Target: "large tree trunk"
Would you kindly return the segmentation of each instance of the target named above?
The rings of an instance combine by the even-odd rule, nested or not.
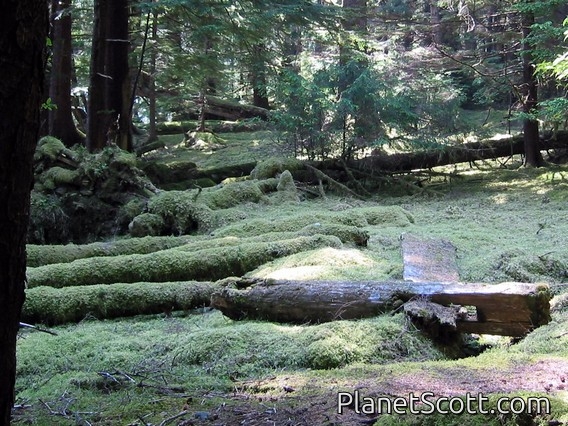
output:
[[[532,61],[532,55],[531,51],[532,47],[528,41],[531,31],[531,27],[535,22],[534,12],[524,12],[522,15],[522,32],[523,40],[522,44],[523,50],[522,56],[523,82],[521,90],[522,95],[523,111],[527,114],[535,114],[537,107],[537,83],[534,65]],[[525,165],[535,167],[539,167],[543,165],[543,159],[538,147],[539,139],[539,125],[536,118],[525,118],[523,123],[524,143]]]
[[[126,150],[132,150],[132,141],[130,127],[130,87],[128,57],[129,42],[128,29],[128,4],[126,0],[96,0],[94,6],[94,24],[91,61],[89,95],[87,148],[92,152],[102,149],[109,143],[113,143]]]
[[[26,265],[25,250],[26,234],[29,216],[30,194],[32,183],[32,161],[39,128],[39,111],[42,100],[44,77],[44,52],[48,30],[48,15],[47,2],[40,0],[12,0],[3,2],[0,18],[0,239],[0,425],[9,425],[13,403],[16,368],[16,341],[24,295]]]
[[[541,325],[550,322],[550,310],[549,301],[551,296],[548,286],[521,283],[485,284],[472,283],[462,284],[435,283],[385,282],[298,281],[260,280],[257,284],[243,290],[227,287],[212,296],[211,306],[222,311],[224,315],[234,319],[261,319],[270,321],[300,323],[315,323],[346,319],[356,319],[374,316],[400,308],[402,303],[418,298],[426,298],[435,303],[446,306],[455,305],[476,307],[473,317],[463,317],[457,324],[457,330],[470,333],[481,333],[520,336]]]
[[[252,56],[251,75],[251,83],[253,91],[253,105],[267,110],[270,108],[267,90],[267,85],[268,85],[266,72],[267,64],[265,53],[266,47],[262,44],[256,44],[253,48]]]
[[[70,9],[72,0],[53,0],[52,4],[53,46],[52,64],[50,76],[49,96],[55,107],[48,111],[49,134],[59,139],[68,147],[77,144],[82,144],[85,137],[77,129],[73,120],[71,100],[72,56],[71,33],[72,23]]]

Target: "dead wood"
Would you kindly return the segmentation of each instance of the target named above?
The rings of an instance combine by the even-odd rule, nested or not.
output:
[[[550,293],[547,285],[519,283],[486,284],[478,283],[417,283],[397,281],[384,282],[312,281],[259,280],[254,286],[239,290],[228,287],[214,293],[211,300],[211,306],[222,311],[225,315],[233,319],[259,319],[278,322],[305,323],[316,323],[344,319],[354,319],[370,317],[395,310],[404,303],[416,298],[425,298],[430,301],[445,306],[457,305],[475,307],[475,317],[457,318],[457,330],[461,332],[521,336],[535,328],[550,321]]]

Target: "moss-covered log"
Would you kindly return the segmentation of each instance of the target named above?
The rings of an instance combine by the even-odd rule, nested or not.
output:
[[[550,302],[551,294],[548,286],[544,284],[511,283],[493,284],[469,283],[465,284],[393,282],[297,281],[273,280],[259,280],[253,287],[243,289],[225,288],[213,294],[211,306],[222,311],[227,316],[234,319],[259,319],[282,322],[302,323],[309,322],[315,323],[344,319],[355,319],[374,316],[398,308],[405,302],[417,297],[426,298],[435,303],[446,306],[455,305],[475,307],[475,317],[461,318],[457,323],[457,330],[461,332],[521,336],[533,329],[550,321]]]
[[[48,265],[28,269],[28,287],[49,286],[59,288],[63,287],[102,284],[138,282],[154,282],[196,280],[212,281],[231,276],[241,276],[263,264],[277,258],[304,251],[327,246],[340,247],[342,244],[338,237],[319,235],[300,237],[279,241],[241,244],[234,246],[206,249],[190,252],[172,249],[144,255],[139,254],[111,257],[99,257],[77,260],[70,263]]]
[[[89,316],[99,319],[104,319],[145,314],[170,313],[175,310],[186,310],[209,305],[210,296],[218,287],[214,283],[206,282],[189,282],[139,283],[84,286],[59,289],[44,286],[28,289],[22,315],[22,320],[29,323],[43,323],[49,325],[53,325],[80,321]]]
[[[449,145],[426,151],[415,151],[407,153],[401,153],[386,155],[373,155],[351,162],[349,166],[359,170],[396,172],[409,171],[417,169],[423,169],[452,164],[504,157],[524,153],[524,144],[522,134],[503,139],[493,139],[457,145]],[[555,136],[549,135],[540,139],[539,150],[556,149],[568,147],[568,132],[558,132]],[[333,162],[317,164],[318,169],[331,167]],[[338,162],[331,168],[342,169],[343,165]]]
[[[187,244],[199,238],[200,237],[184,236],[177,237],[171,236],[163,236],[159,237],[150,237],[134,238],[105,242],[99,242],[82,245],[71,244],[65,245],[27,245],[27,265],[30,267],[36,267],[50,264],[71,262],[75,260],[93,257],[114,256],[134,254],[146,254],[176,247]]]

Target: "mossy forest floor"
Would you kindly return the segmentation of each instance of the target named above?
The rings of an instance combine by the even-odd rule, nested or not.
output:
[[[213,257],[215,248],[226,250],[233,245],[247,251],[234,240],[245,239],[248,248],[277,239],[284,241],[314,238],[318,241],[299,250],[273,246],[272,252],[281,250],[258,265],[240,261],[248,276],[294,279],[402,279],[401,235],[406,232],[450,240],[457,248],[459,273],[464,282],[548,281],[554,293],[552,321],[516,343],[507,338],[482,336],[477,344],[489,346],[481,355],[454,360],[406,321],[401,312],[369,319],[312,325],[288,325],[250,321],[232,322],[216,311],[192,307],[182,311],[114,319],[101,319],[102,313],[84,316],[80,321],[51,327],[57,336],[23,329],[18,344],[17,402],[15,424],[54,425],[512,425],[547,425],[568,420],[568,167],[552,166],[540,169],[503,169],[494,164],[484,164],[482,168],[461,168],[453,179],[439,177],[409,194],[405,188],[388,187],[364,201],[327,194],[326,198],[270,202],[262,199],[226,208],[225,222],[217,220],[215,230],[180,240],[144,240],[143,248],[120,254],[120,250],[103,252],[106,246],[84,248],[72,265],[88,269],[90,259],[126,257],[129,268],[142,270],[151,259],[150,241],[156,245],[155,252],[185,259],[187,250]],[[495,407],[498,396],[547,396],[553,411],[539,415],[369,415],[356,413],[352,406],[342,414],[337,414],[337,392],[357,392],[363,397],[400,396],[431,391],[437,396],[458,396],[481,392],[490,398],[488,409]],[[333,228],[322,238],[304,228],[323,227],[336,223],[368,232],[366,247]],[[46,285],[43,269],[74,260],[67,255],[46,262],[52,265],[30,267],[29,278]],[[82,284],[68,278],[69,272],[59,272],[74,289]],[[129,286],[143,286],[135,273]],[[351,216],[354,223],[345,223],[338,219]],[[90,295],[103,297],[102,287]],[[382,221],[372,210],[382,211]],[[78,270],[76,276],[90,276]],[[277,230],[274,224],[286,224]]]

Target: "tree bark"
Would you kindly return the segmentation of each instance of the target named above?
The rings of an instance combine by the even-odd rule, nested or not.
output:
[[[94,24],[91,61],[89,95],[87,148],[92,152],[100,150],[110,143],[114,143],[124,150],[132,151],[132,146],[130,110],[130,85],[128,59],[129,42],[128,27],[128,2],[124,0],[96,0],[94,6]]]
[[[11,0],[3,2],[0,17],[0,236],[0,355],[0,425],[10,425],[13,402],[16,368],[16,340],[24,297],[26,262],[25,247],[27,226],[29,217],[30,193],[33,180],[32,161],[38,135],[40,106],[43,94],[46,38],[48,33],[48,13],[47,2],[40,0]]]
[[[72,21],[70,12],[71,0],[53,0],[52,4],[53,46],[52,64],[50,76],[49,96],[55,107],[49,111],[48,120],[49,134],[61,140],[66,146],[70,147],[76,144],[83,144],[85,136],[78,131],[73,120],[71,99],[72,55],[71,35]]]
[[[522,55],[523,83],[521,92],[523,97],[522,102],[524,112],[531,115],[536,113],[537,105],[538,101],[537,96],[538,92],[536,75],[531,52],[532,47],[528,41],[531,31],[531,27],[535,22],[534,12],[524,12],[522,15],[522,34],[523,38],[522,47],[523,51]],[[543,159],[538,147],[539,139],[539,125],[536,118],[526,117],[523,122],[525,166],[538,167],[543,166]]]
[[[403,303],[416,298],[426,298],[435,303],[446,306],[452,305],[473,306],[477,309],[475,320],[463,320],[457,324],[457,331],[520,336],[541,325],[547,324],[551,319],[549,302],[551,295],[547,285],[519,283],[485,284],[474,283],[460,284],[437,283],[383,282],[302,281],[260,280],[255,285],[243,290],[227,287],[212,295],[211,306],[222,311],[224,315],[234,319],[258,319],[280,322],[303,323],[316,323],[344,319],[356,319],[375,316],[398,308]]]

